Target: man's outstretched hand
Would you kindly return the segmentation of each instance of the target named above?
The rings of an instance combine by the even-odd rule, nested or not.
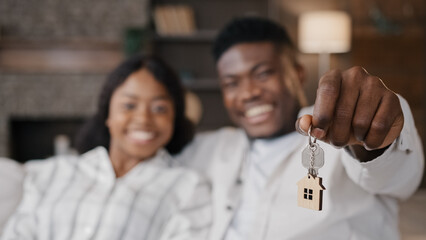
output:
[[[371,75],[364,69],[360,67],[354,67],[342,72],[337,70],[329,71],[320,79],[315,102],[313,116],[309,115],[305,115],[299,118],[296,123],[296,129],[301,133],[306,135],[310,126],[312,125],[311,135],[318,139],[338,147],[349,147],[355,153],[360,150],[378,150],[383,149],[390,145],[399,135],[403,127],[404,119],[401,107],[397,95],[386,87],[382,81],[377,77]]]

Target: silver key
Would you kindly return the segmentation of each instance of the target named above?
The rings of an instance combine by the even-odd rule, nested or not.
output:
[[[319,174],[318,173],[319,168],[323,167],[324,163],[324,152],[322,148],[317,144],[319,143],[311,143],[303,150],[302,155],[302,165],[306,168],[307,168],[309,173],[315,177]]]

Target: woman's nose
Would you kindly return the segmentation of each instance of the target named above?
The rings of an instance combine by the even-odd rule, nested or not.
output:
[[[138,107],[136,111],[135,111],[133,116],[134,120],[141,122],[149,122],[151,120],[152,116],[152,114],[150,110],[149,106],[140,106],[142,107]]]

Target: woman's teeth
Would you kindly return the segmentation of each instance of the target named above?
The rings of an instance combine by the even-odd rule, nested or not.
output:
[[[131,131],[129,134],[130,137],[136,140],[138,140],[145,141],[150,140],[154,138],[154,134],[153,132],[141,131]]]

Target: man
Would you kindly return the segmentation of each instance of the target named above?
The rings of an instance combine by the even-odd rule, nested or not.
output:
[[[214,222],[211,239],[241,240],[285,239],[398,239],[398,200],[408,198],[416,189],[421,179],[423,167],[423,154],[421,145],[407,102],[387,88],[379,78],[372,76],[358,66],[345,71],[330,71],[320,79],[314,107],[301,111],[310,114],[297,118],[300,106],[303,69],[296,61],[294,48],[285,30],[271,21],[255,18],[236,19],[222,30],[214,45],[214,54],[225,106],[231,118],[241,129],[227,128],[199,135],[181,155],[188,165],[205,173],[211,180],[213,187]],[[325,164],[318,172],[324,184],[322,212],[297,207],[297,182],[307,175],[307,170],[301,164],[301,153],[308,144],[307,132],[312,124],[311,135],[320,140],[319,145],[323,148]],[[299,133],[294,131],[295,122]]]

